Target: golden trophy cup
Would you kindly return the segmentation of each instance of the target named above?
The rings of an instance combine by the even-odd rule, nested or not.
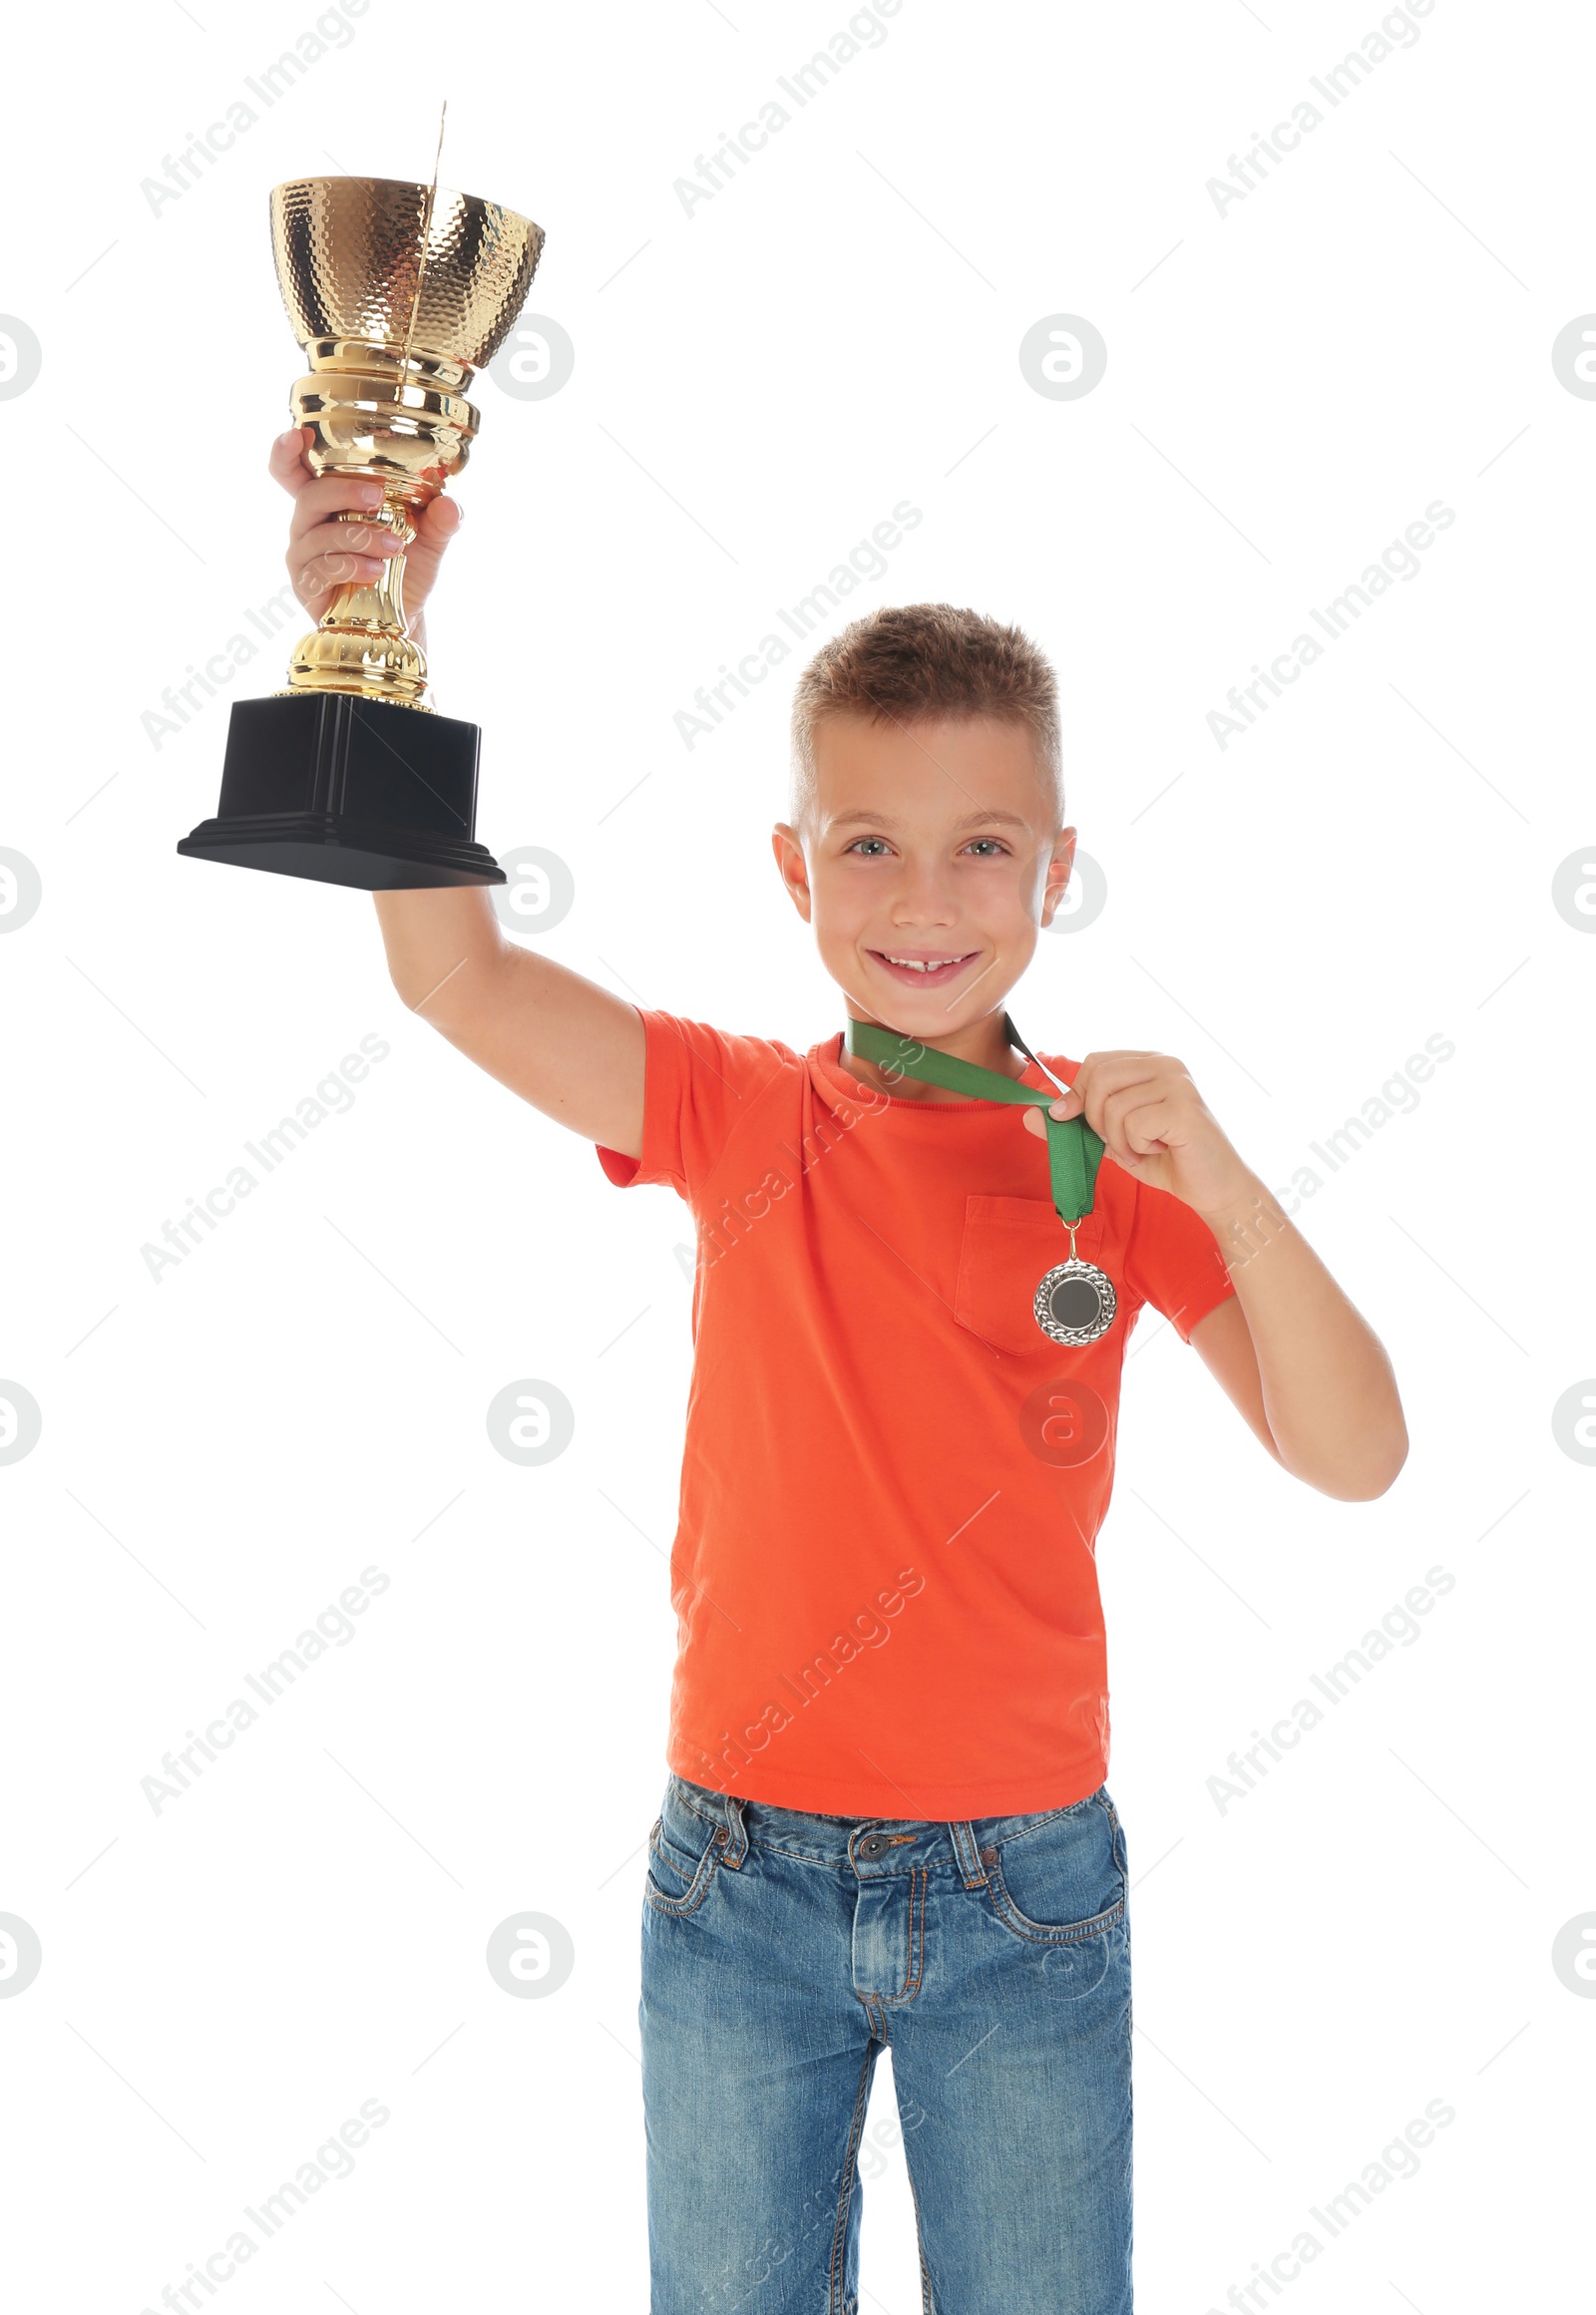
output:
[[[481,418],[464,391],[509,335],[525,301],[545,240],[538,224],[500,205],[436,186],[329,176],[280,184],[269,196],[276,273],[290,323],[310,366],[290,391],[292,422],[311,431],[307,458],[314,473],[377,477],[385,487],[382,509],[341,515],[343,522],[384,525],[408,545],[424,510],[465,465]],[[474,839],[480,727],[438,714],[426,703],[427,665],[404,620],[404,555],[391,556],[380,579],[344,585],[292,653],[285,691],[232,704],[217,812],[177,845],[180,854],[371,890],[505,882],[492,854]]]

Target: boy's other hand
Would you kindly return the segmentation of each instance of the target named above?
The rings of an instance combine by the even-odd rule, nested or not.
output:
[[[305,458],[310,429],[293,427],[273,441],[268,461],[270,474],[294,499],[285,561],[294,594],[313,620],[320,619],[340,585],[377,579],[388,557],[401,550],[392,533],[375,524],[348,524],[333,519],[346,510],[379,510],[383,499],[382,485],[373,479],[332,475],[314,476]],[[463,519],[461,508],[444,494],[425,510],[414,542],[406,552],[403,603],[412,629],[436,581],[443,554]]]
[[[1082,1115],[1104,1142],[1106,1156],[1137,1180],[1168,1191],[1202,1215],[1223,1214],[1252,1195],[1257,1183],[1203,1100],[1183,1062],[1156,1052],[1116,1050],[1087,1054],[1068,1093],[1046,1106],[1060,1120]],[[1031,1104],[1022,1111],[1024,1129],[1045,1140],[1043,1107]]]

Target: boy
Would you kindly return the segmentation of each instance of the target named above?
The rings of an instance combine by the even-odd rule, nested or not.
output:
[[[1038,1060],[1020,1046],[1004,1004],[1068,884],[1076,831],[1063,826],[1053,673],[1018,630],[933,603],[860,619],[817,652],[795,695],[793,817],[773,831],[777,870],[842,994],[845,1026],[806,1051],[634,1006],[542,956],[505,943],[483,888],[376,895],[391,975],[402,1000],[520,1095],[594,1143],[612,1182],[670,1183],[695,1212],[694,1362],[671,1579],[679,1630],[662,1808],[650,1836],[642,1919],[641,2023],[653,2315],[855,2315],[859,2143],[876,2057],[889,2042],[919,2232],[924,2315],[1131,2315],[1131,2052],[1125,1837],[1105,1785],[1109,1701],[1092,1544],[1109,1501],[1120,1368],[1129,1328],[1148,1301],[1194,1346],[1267,1450],[1293,1475],[1342,1500],[1378,1497],[1403,1464],[1407,1433],[1385,1351],[1169,1055],[1119,1050]],[[295,501],[287,565],[311,615],[386,545],[328,519],[363,503],[357,481],[310,477],[291,433],[271,461]],[[406,566],[413,627],[459,514],[439,499]]]

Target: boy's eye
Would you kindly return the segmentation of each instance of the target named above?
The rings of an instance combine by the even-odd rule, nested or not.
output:
[[[1007,859],[1007,847],[1000,836],[974,836],[964,850],[976,854],[976,859]],[[884,836],[855,836],[855,841],[843,848],[843,852],[857,852],[861,859],[878,859],[893,848]],[[869,852],[868,845],[876,845],[876,852]],[[987,850],[979,850],[984,844]]]

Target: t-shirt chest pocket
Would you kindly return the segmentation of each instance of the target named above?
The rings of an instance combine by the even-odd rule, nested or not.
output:
[[[1051,1200],[975,1194],[968,1196],[955,1299],[956,1321],[1004,1353],[1069,1356],[1038,1328],[1033,1313],[1035,1291],[1046,1271],[1070,1258],[1070,1238]],[[1075,1229],[1075,1253],[1083,1261],[1100,1262],[1105,1224],[1100,1208],[1085,1216]],[[1116,1264],[1101,1264],[1117,1284]]]

